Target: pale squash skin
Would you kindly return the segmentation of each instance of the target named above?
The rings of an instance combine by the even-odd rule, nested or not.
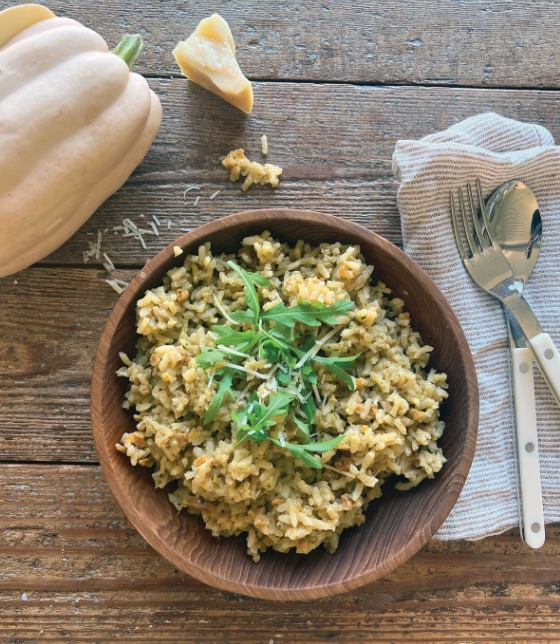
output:
[[[39,22],[25,29],[0,49],[0,142],[0,277],[12,274],[45,257],[65,242],[113,192],[120,188],[148,151],[161,126],[161,104],[143,77],[130,72],[126,62],[110,52],[102,37],[77,22],[66,18],[52,18]]]

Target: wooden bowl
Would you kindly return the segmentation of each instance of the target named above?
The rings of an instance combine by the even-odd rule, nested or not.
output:
[[[119,300],[107,324],[100,342],[93,372],[91,408],[94,438],[103,471],[122,509],[147,542],[179,569],[217,588],[256,597],[279,600],[311,599],[352,590],[385,575],[409,558],[428,542],[444,521],[458,498],[473,459],[478,421],[478,390],[474,364],[465,335],[447,300],[429,276],[408,256],[388,241],[360,226],[332,216],[308,211],[275,209],[251,211],[232,215],[204,225],[183,236],[158,254],[140,271]],[[337,552],[329,554],[322,546],[306,555],[282,554],[269,549],[256,564],[246,553],[245,537],[216,539],[205,529],[202,519],[185,511],[178,515],[164,490],[155,490],[149,468],[131,466],[129,459],[114,448],[124,431],[134,431],[132,413],[121,408],[128,382],[114,373],[120,367],[119,350],[131,354],[136,343],[135,320],[136,301],[148,289],[160,284],[164,275],[170,268],[183,262],[185,255],[175,258],[173,247],[179,245],[185,253],[194,253],[202,242],[211,240],[214,253],[237,251],[244,236],[265,231],[282,241],[295,243],[300,238],[312,244],[340,241],[345,244],[359,244],[365,257],[375,267],[374,278],[382,279],[404,302],[411,315],[413,328],[421,332],[424,342],[434,347],[430,365],[448,374],[449,396],[440,413],[447,426],[440,441],[447,463],[436,477],[407,492],[392,491],[388,483],[381,499],[369,505],[364,526],[343,531]]]

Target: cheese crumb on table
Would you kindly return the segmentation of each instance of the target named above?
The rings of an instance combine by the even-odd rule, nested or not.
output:
[[[268,154],[268,145],[267,136],[265,135],[264,134],[261,138],[261,144],[263,156]]]
[[[271,164],[262,165],[256,162],[251,162],[245,155],[243,149],[238,149],[229,153],[222,161],[223,166],[230,171],[230,180],[233,182],[237,181],[241,176],[246,177],[242,187],[243,191],[247,191],[253,183],[257,183],[263,186],[269,184],[274,188],[279,184],[279,177],[282,173],[282,168]]]

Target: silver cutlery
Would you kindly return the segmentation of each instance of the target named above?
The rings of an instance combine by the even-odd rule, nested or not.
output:
[[[559,405],[560,403],[560,356],[549,335],[545,333],[522,294],[523,284],[516,279],[499,243],[492,235],[479,180],[477,180],[477,189],[481,215],[485,229],[484,233],[475,208],[470,185],[466,185],[473,224],[472,231],[468,221],[462,191],[459,189],[459,205],[468,248],[466,250],[462,240],[455,208],[454,196],[450,193],[450,202],[454,232],[459,252],[465,266],[475,283],[501,302],[516,321],[526,339],[535,359]]]
[[[537,431],[533,373],[533,357],[520,328],[506,308],[510,344],[514,401],[516,445],[520,507],[520,530],[523,541],[532,548],[539,548],[544,544],[545,536]],[[528,186],[517,180],[512,180],[497,188],[485,204],[490,227],[490,233],[499,244],[512,269],[515,279],[524,285],[532,272],[539,254],[542,235],[542,225],[539,207],[535,196]]]

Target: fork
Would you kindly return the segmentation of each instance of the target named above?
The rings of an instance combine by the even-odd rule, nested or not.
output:
[[[450,192],[450,204],[453,228],[458,250],[464,264],[471,277],[476,284],[503,304],[519,324],[537,363],[551,391],[560,406],[560,356],[549,335],[542,328],[529,305],[522,295],[522,284],[515,279],[513,272],[498,243],[492,236],[481,188],[480,180],[476,179],[480,211],[485,229],[483,233],[474,203],[470,184],[466,184],[473,224],[471,231],[466,213],[462,189],[458,190],[461,216],[467,242],[467,249],[463,244],[456,212],[454,196]]]

